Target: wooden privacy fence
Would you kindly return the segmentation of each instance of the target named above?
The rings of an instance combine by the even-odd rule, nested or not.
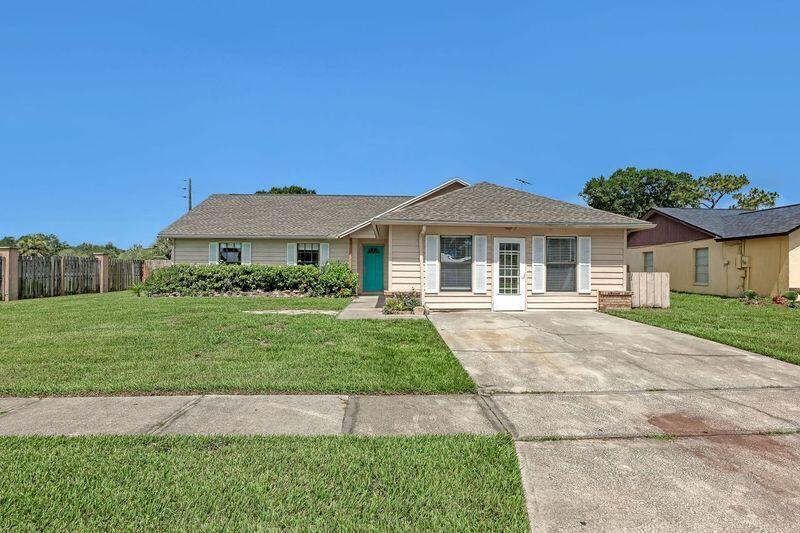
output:
[[[19,298],[24,299],[76,294],[99,292],[99,276],[98,261],[93,258],[47,256],[20,256],[18,269],[19,279]]]
[[[4,300],[5,290],[4,282],[5,264],[5,258],[0,256],[0,301]]]
[[[670,280],[668,272],[632,272],[628,274],[628,285],[629,289],[632,293],[632,307],[668,308],[670,305]]]
[[[120,291],[128,289],[142,280],[142,261],[138,260],[120,259],[113,259],[109,259],[108,272],[108,291]]]

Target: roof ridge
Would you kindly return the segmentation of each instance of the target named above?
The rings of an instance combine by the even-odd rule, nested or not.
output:
[[[774,210],[800,206],[800,203],[796,203],[794,204],[790,204],[782,206],[775,206],[767,208],[756,210],[749,210],[742,214],[751,214]]]
[[[242,196],[265,197],[288,197],[292,196],[299,197],[360,197],[383,198],[403,198],[414,197],[410,195],[399,195],[361,194],[314,194],[292,193],[288,194],[272,193],[211,193],[208,197],[215,196]]]

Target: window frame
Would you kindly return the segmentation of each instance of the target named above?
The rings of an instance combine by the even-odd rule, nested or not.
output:
[[[439,253],[438,257],[439,267],[439,290],[443,292],[472,292],[474,285],[474,265],[475,261],[474,246],[474,239],[472,235],[439,235]],[[442,261],[441,257],[444,249],[443,244],[443,239],[455,239],[469,239],[469,246],[470,258],[469,262],[470,270],[468,278],[468,287],[447,287],[445,283],[444,276],[445,269],[443,265],[450,264],[465,264],[463,263]]]
[[[545,293],[559,293],[566,294],[578,292],[578,235],[551,235],[546,237],[545,242],[544,264],[545,266]],[[573,278],[574,284],[574,288],[570,290],[551,290],[548,285],[551,278],[549,274],[550,269],[550,265],[571,265],[574,273]],[[570,262],[551,262],[549,259],[550,240],[571,240],[574,244],[574,261]]]
[[[242,265],[243,253],[243,242],[218,242],[217,250],[218,254],[218,264],[225,265]],[[239,258],[238,262],[228,261],[223,257],[223,248],[231,248],[238,249]]]
[[[696,248],[693,248],[693,285],[708,286],[710,282],[710,252],[709,247],[700,247]],[[706,277],[705,281],[698,281],[698,252],[703,250],[705,251],[705,257],[706,261],[705,268],[706,269],[705,276]]]
[[[296,265],[305,266],[309,265],[319,267],[320,265],[321,253],[320,249],[321,249],[320,243],[316,242],[298,242],[296,245]],[[301,261],[301,253],[309,253],[313,254],[316,253],[316,262],[306,262],[305,260]],[[303,247],[310,246],[310,249],[301,249],[301,245]]]
[[[643,272],[651,272],[649,273],[655,272],[654,263],[654,251],[646,251],[642,252],[643,260]],[[649,255],[650,260],[649,271],[648,268],[648,263],[647,259]]]

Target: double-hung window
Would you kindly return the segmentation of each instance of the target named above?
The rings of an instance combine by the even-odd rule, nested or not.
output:
[[[440,236],[440,290],[445,291],[472,291],[472,236]]]
[[[709,284],[709,248],[698,248],[694,250],[694,284]]]
[[[230,242],[221,242],[219,245],[219,258],[218,260],[220,264],[242,264],[242,243]]]
[[[653,251],[643,252],[643,260],[644,272],[654,272],[654,260]]]
[[[574,292],[577,290],[576,281],[577,241],[576,237],[547,237],[546,258],[546,288],[547,292]]]
[[[319,266],[320,256],[320,247],[319,243],[297,243],[297,265],[310,265]]]

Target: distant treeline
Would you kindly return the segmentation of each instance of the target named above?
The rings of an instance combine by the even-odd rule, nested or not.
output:
[[[0,246],[16,246],[22,255],[49,256],[55,255],[68,256],[89,257],[96,253],[106,253],[115,258],[134,259],[171,259],[171,242],[166,238],[158,237],[154,243],[147,248],[137,243],[126,250],[118,247],[111,242],[104,244],[97,244],[85,242],[77,245],[73,245],[61,240],[54,234],[35,233],[21,236],[17,238],[8,235],[0,240]]]

